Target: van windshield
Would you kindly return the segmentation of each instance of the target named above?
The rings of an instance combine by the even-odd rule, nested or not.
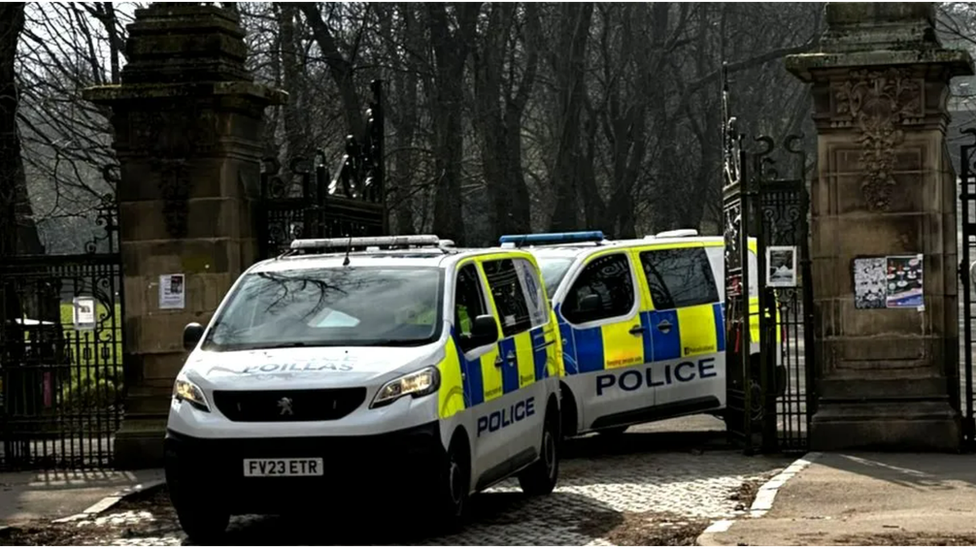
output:
[[[547,296],[551,299],[555,291],[564,277],[573,261],[573,258],[545,256],[540,257],[536,256],[546,289]]]
[[[416,346],[436,341],[441,332],[443,270],[429,267],[350,267],[329,268],[250,273],[242,280],[226,306],[215,320],[202,347],[207,350],[224,351],[294,347],[335,346]]]

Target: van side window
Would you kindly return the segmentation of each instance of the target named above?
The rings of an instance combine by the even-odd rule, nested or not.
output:
[[[679,308],[718,302],[719,298],[714,276],[704,248],[678,248],[640,252],[640,256],[655,308],[661,310]]]
[[[525,297],[525,292],[512,259],[484,261],[483,266],[490,290],[494,300],[501,323],[503,336],[508,337],[530,329],[533,324]]]
[[[599,257],[584,268],[574,282],[563,303],[563,315],[570,322],[576,324],[618,317],[630,313],[635,301],[635,294],[632,275],[628,259],[625,254],[620,253]],[[584,299],[594,295],[598,298],[593,308],[584,308]]]
[[[467,264],[458,271],[455,292],[455,316],[454,320],[460,341],[460,346],[463,352],[467,352],[472,348],[469,344],[473,322],[476,317],[488,313],[477,269],[474,264]]]
[[[542,285],[537,271],[529,261],[525,259],[515,259],[515,266],[518,268],[521,284],[524,289],[532,327],[537,327],[545,324],[549,321],[547,303],[543,296]]]

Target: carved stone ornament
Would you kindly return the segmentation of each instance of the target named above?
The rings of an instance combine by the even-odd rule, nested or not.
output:
[[[863,171],[861,189],[869,210],[888,211],[891,191],[896,182],[893,175],[896,148],[904,141],[904,133],[901,127],[906,121],[923,116],[923,79],[912,77],[908,69],[901,68],[890,68],[882,70],[851,70],[847,82],[832,85],[837,117],[848,117],[859,134],[857,141],[861,148],[860,160]]]
[[[128,148],[138,153],[155,152],[159,146],[161,129],[166,124],[166,117],[164,112],[155,110],[133,110],[128,113],[126,118],[127,124]]]
[[[160,190],[163,200],[163,216],[168,234],[173,238],[185,238],[187,234],[188,210],[188,201],[191,190],[188,169],[184,159],[168,159],[154,161],[154,167],[159,175]]]

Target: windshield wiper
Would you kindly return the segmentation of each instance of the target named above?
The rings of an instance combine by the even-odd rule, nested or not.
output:
[[[244,343],[220,345],[218,350],[232,351],[253,350],[265,350],[295,348],[312,347],[382,347],[386,346],[390,347],[411,346],[421,345],[431,341],[427,339],[383,339],[381,340],[349,341],[325,341],[268,343]]]
[[[410,346],[421,345],[430,341],[427,339],[386,339],[384,340],[379,340],[371,341],[362,345],[367,346],[375,346],[379,347],[384,346],[389,346],[393,347],[400,346]]]
[[[253,349],[278,349],[287,348],[304,347],[308,345],[305,342],[298,341],[294,342],[275,343],[269,344],[253,344]]]

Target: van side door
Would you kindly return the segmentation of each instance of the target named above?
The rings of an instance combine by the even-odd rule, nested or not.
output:
[[[459,264],[456,273],[454,312],[454,328],[456,344],[459,351],[466,407],[471,410],[472,467],[471,474],[476,479],[486,471],[503,463],[508,459],[508,449],[502,441],[479,436],[477,425],[482,417],[487,418],[497,406],[497,402],[493,402],[501,392],[496,363],[498,356],[498,341],[481,344],[472,340],[472,329],[475,318],[482,315],[494,315],[480,270],[476,262],[472,260]]]
[[[654,393],[644,383],[643,368],[650,359],[650,352],[646,352],[647,330],[641,322],[637,279],[628,250],[616,249],[592,255],[577,273],[559,307],[559,313],[571,329],[567,349],[575,348],[576,370],[572,383],[578,392],[582,431],[614,426],[631,422],[634,412],[655,406]]]
[[[653,361],[652,374],[657,408],[663,416],[675,416],[711,410],[720,407],[724,401],[725,381],[725,359],[720,347],[724,341],[723,305],[720,299],[714,274],[704,247],[699,245],[643,248],[638,255],[654,309],[648,315],[653,344]]]
[[[481,436],[491,436],[505,440],[510,449],[511,466],[517,468],[532,462],[537,457],[536,448],[541,440],[545,401],[544,384],[537,381],[532,331],[545,325],[548,320],[539,302],[538,281],[534,278],[526,279],[526,260],[518,257],[502,257],[481,260],[490,293],[490,297],[500,322],[499,356],[496,362],[500,373],[502,394],[498,397],[499,413],[489,417],[476,427]],[[530,286],[534,296],[529,296]],[[530,263],[529,269],[535,271]]]

